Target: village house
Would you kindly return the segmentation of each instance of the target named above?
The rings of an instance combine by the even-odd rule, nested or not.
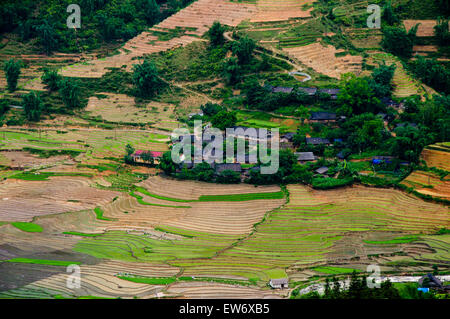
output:
[[[320,89],[319,92],[322,93],[327,94],[329,95],[331,99],[336,100],[338,95],[340,91],[340,89]]]
[[[325,166],[324,166],[322,167],[321,167],[315,170],[316,173],[321,175],[325,175],[328,172],[329,168]]]
[[[316,122],[324,122],[328,123],[331,122],[335,122],[337,119],[336,113],[324,112],[312,112],[311,115],[310,119],[309,117],[309,122],[313,123]]]
[[[241,174],[242,170],[242,167],[240,163],[226,163],[216,164],[212,163],[214,164],[212,165],[214,169],[216,174],[220,174],[222,172],[226,170],[230,170],[235,172]]]
[[[294,153],[297,157],[298,162],[302,164],[308,162],[317,160],[316,159],[316,157],[315,157],[313,152],[297,152],[295,153]]]
[[[153,160],[153,164],[158,164],[163,155],[163,152],[148,151],[140,150],[136,150],[131,156],[133,162],[138,163],[148,163],[148,159],[149,159]]]
[[[331,144],[329,140],[330,139],[324,138],[306,138],[306,144],[311,145],[319,145],[324,144],[322,145],[327,145],[327,146]]]
[[[317,88],[309,87],[300,87],[299,86],[298,91],[306,94],[309,96],[315,96],[317,92]]]
[[[450,292],[450,285],[448,285],[444,286],[442,282],[436,277],[429,273],[419,279],[418,283],[420,288],[418,289],[426,292],[430,289],[436,290],[440,292]]]
[[[269,284],[273,289],[279,289],[288,288],[288,278],[281,278],[279,279],[270,279]]]

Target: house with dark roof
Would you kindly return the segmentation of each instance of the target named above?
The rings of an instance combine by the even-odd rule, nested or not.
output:
[[[324,166],[322,167],[321,167],[315,170],[316,173],[323,175],[327,173],[329,169],[329,168],[325,166]]]
[[[440,280],[435,276],[429,273],[419,279],[418,284],[420,288],[419,289],[419,290],[424,289],[430,289],[437,290],[441,292],[447,292],[447,294],[450,290],[450,285],[446,285],[444,286],[441,280]]]
[[[278,279],[270,279],[269,284],[273,289],[279,289],[288,288],[288,278],[280,278]]]
[[[329,89],[325,88],[326,89],[320,89],[319,92],[322,93],[330,95],[330,98],[333,99],[337,99],[337,95],[339,94],[340,90],[341,89],[332,89],[334,88]]]
[[[392,98],[386,97],[384,97],[380,99],[381,102],[387,106],[390,107],[398,108],[399,107],[399,103],[396,102],[391,99]]]
[[[417,124],[416,123],[402,122],[404,123],[400,123],[396,124],[396,128],[410,126],[416,128],[417,126]]]
[[[215,170],[215,173],[218,174],[226,170],[230,170],[235,172],[240,173],[242,172],[242,167],[240,163],[219,163],[221,164],[216,164],[212,165]]]
[[[280,141],[280,143],[291,143],[295,134],[296,133],[290,132],[288,133],[287,133],[281,136]]]
[[[311,161],[315,161],[316,159],[313,152],[297,152],[295,153],[294,153],[297,157],[298,162],[303,163]]]
[[[336,156],[338,159],[343,160],[348,157],[349,153],[349,152],[343,150],[339,152]]]
[[[272,87],[272,93],[285,93],[289,94],[292,93],[293,89],[293,87]]]
[[[324,138],[306,138],[306,143],[310,145],[321,145],[321,144],[325,145],[329,145],[331,144],[329,140],[330,139]]]
[[[310,117],[309,120],[311,122],[332,122],[336,121],[337,118],[336,113],[326,112],[312,112]]]
[[[391,156],[374,156],[372,159],[372,164],[383,164],[381,163],[391,164],[395,157]]]
[[[306,94],[310,96],[315,96],[317,92],[317,88],[311,87],[298,87],[298,91]]]

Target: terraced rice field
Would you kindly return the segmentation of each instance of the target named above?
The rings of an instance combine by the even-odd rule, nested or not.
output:
[[[417,24],[419,24],[417,32],[416,36],[420,37],[433,37],[434,35],[434,27],[436,24],[436,20],[404,20],[403,23],[407,31],[408,31]]]
[[[103,59],[99,59],[77,64],[60,72],[63,76],[94,78],[101,78],[107,71],[107,69],[112,67],[119,68],[125,65],[127,70],[131,70],[133,62],[136,58],[149,54],[164,51],[196,41],[207,31],[214,21],[219,21],[223,24],[234,26],[238,25],[242,21],[250,17],[256,9],[254,5],[234,2],[230,2],[225,0],[199,0],[163,21],[148,31],[142,33],[130,40],[119,50],[119,54]],[[189,30],[185,34],[172,38],[167,41],[159,41],[155,32],[167,32],[171,30],[175,30],[177,27]]]
[[[305,5],[311,4],[315,1],[309,0],[257,0],[256,5],[257,11],[252,17],[250,21],[253,22],[266,22],[281,21],[288,20],[294,18],[306,18],[311,16],[312,7],[307,9],[303,9],[304,4]]]
[[[405,97],[417,94],[422,95],[426,93],[422,86],[420,82],[412,77],[403,67],[398,58],[390,54],[386,53],[375,52],[371,54],[372,61],[374,65],[377,65],[383,61],[384,61],[389,65],[396,64],[396,69],[394,75],[393,81],[394,89],[393,94],[397,97]]]
[[[40,80],[42,73],[42,66],[45,65],[51,67],[58,67],[71,63],[79,62],[81,58],[79,54],[74,54],[56,53],[52,56],[33,54],[35,55],[23,54],[17,55],[1,54],[0,52],[0,61],[5,61],[11,59],[9,58],[19,59],[23,62],[25,66],[21,71],[21,75],[18,81],[18,89],[35,90],[41,91],[45,89],[45,87]],[[7,84],[5,74],[2,67],[0,70],[0,88],[6,88]]]
[[[87,161],[93,158],[115,157],[120,156],[125,154],[125,146],[129,143],[133,145],[136,149],[149,149],[155,151],[167,151],[168,145],[153,134],[148,131],[134,130],[105,130],[92,128],[86,129],[74,129],[66,130],[62,133],[56,129],[47,129],[40,132],[15,129],[10,128],[0,135],[0,140],[2,143],[0,150],[21,150],[26,147],[43,150],[74,150],[82,153],[76,159],[82,161]]]
[[[121,123],[146,123],[153,127],[172,129],[178,127],[174,112],[175,106],[170,104],[155,102],[151,102],[147,105],[143,106],[137,106],[133,97],[124,94],[102,93],[98,95],[90,98],[86,110],[91,116],[100,117],[108,122]]]
[[[413,171],[406,179],[402,181],[402,184],[415,189],[419,192],[423,194],[430,195],[434,197],[438,197],[443,198],[450,199],[450,179],[445,177],[443,181],[435,174],[431,172],[419,171]]]
[[[450,164],[449,157],[450,159],[450,154],[446,147],[441,149],[443,150],[431,149],[426,149],[428,148],[424,149],[421,155],[422,159],[424,159],[429,167],[434,167],[448,171],[450,171]],[[437,147],[435,146],[433,145],[433,147]]]
[[[339,78],[342,73],[352,72],[358,75],[361,71],[362,56],[356,56],[347,55],[343,56],[336,56],[337,53],[344,52],[340,49],[337,49],[330,45],[324,46],[318,42],[298,47],[288,47],[283,49],[289,56],[297,60],[318,72],[330,77]]]
[[[268,279],[267,271],[276,268],[284,268],[291,272],[316,265],[348,260],[354,257],[365,258],[369,252],[392,252],[399,247],[375,247],[371,245],[366,249],[363,241],[370,232],[380,232],[380,238],[388,238],[392,232],[414,233],[423,232],[433,232],[437,228],[449,226],[448,209],[442,206],[423,202],[398,191],[373,189],[360,187],[334,191],[312,191],[305,187],[296,185],[287,187],[290,193],[290,202],[282,208],[274,211],[261,223],[256,228],[255,232],[231,248],[225,250],[213,258],[201,260],[195,258],[188,260],[176,259],[170,263],[184,269],[184,275],[205,276],[237,276],[245,278],[253,278]]]
[[[116,192],[94,189],[89,186],[89,179],[78,177],[53,177],[46,181],[26,181],[9,179],[0,183],[0,220],[3,221],[31,221],[33,217],[37,216],[89,209],[102,204],[106,204],[119,194]]]

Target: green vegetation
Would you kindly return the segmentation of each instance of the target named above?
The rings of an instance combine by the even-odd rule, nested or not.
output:
[[[136,92],[138,96],[146,98],[152,97],[162,88],[162,83],[158,76],[158,71],[155,64],[148,59],[144,59],[144,61],[140,64],[135,64],[133,67],[133,81],[135,86]]]
[[[58,176],[77,176],[88,177],[92,177],[93,175],[89,173],[67,172],[68,173],[50,172],[23,172],[12,175],[8,178],[17,179],[19,179],[31,181],[41,181],[48,180],[49,177]]]
[[[8,89],[10,92],[14,92],[16,90],[17,86],[18,79],[21,73],[21,65],[22,67],[21,61],[16,61],[13,59],[9,59],[11,60],[6,61],[4,65],[4,70],[6,77],[7,81]]]
[[[45,265],[58,266],[62,266],[66,267],[70,265],[79,265],[82,263],[78,262],[70,261],[50,260],[37,259],[23,258],[15,258],[4,261],[4,262],[21,263],[36,264]]]
[[[414,235],[410,236],[405,236],[396,238],[391,240],[379,241],[372,241],[366,240],[363,242],[370,244],[380,245],[389,244],[400,244],[413,242],[418,240],[419,238],[418,236]]]
[[[78,236],[83,237],[97,237],[103,235],[99,233],[85,233],[73,231],[68,231],[70,232],[63,232],[63,234]]]
[[[43,109],[43,105],[41,100],[39,94],[34,92],[31,92],[24,96],[23,100],[23,104],[24,110],[26,117],[29,121],[35,121],[35,122],[40,120],[41,114]]]
[[[361,271],[350,268],[339,267],[325,266],[320,266],[322,267],[317,267],[311,268],[312,270],[327,274],[333,275],[346,274],[355,272],[359,272]]]
[[[11,225],[23,231],[28,232],[42,232],[43,230],[41,226],[30,222],[12,222]]]
[[[96,218],[100,220],[111,221],[115,220],[114,219],[108,218],[107,217],[103,217],[104,212],[103,211],[100,207],[96,207],[94,210],[95,215],[96,213]]]

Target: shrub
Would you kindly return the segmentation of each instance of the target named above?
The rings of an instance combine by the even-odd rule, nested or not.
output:
[[[9,59],[11,60],[6,61],[4,66],[4,70],[6,75],[8,89],[11,93],[15,91],[17,87],[18,79],[21,73],[21,63],[20,61],[16,61],[13,59]]]

